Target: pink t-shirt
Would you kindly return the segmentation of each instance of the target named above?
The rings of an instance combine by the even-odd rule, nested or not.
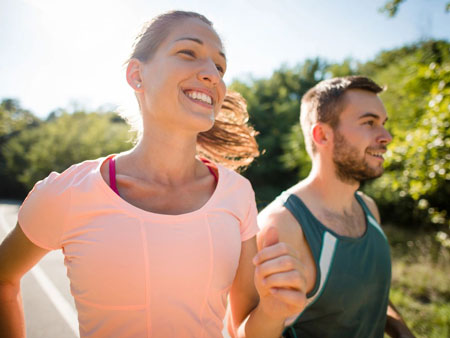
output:
[[[240,256],[241,242],[253,237],[258,231],[256,220],[257,211],[253,191],[247,179],[217,164],[218,182],[215,191],[206,204],[198,210],[180,215],[167,215],[151,213],[135,207],[119,197],[104,181],[99,169],[105,158],[96,160],[83,162],[72,166],[61,174],[53,172],[45,179],[37,183],[20,208],[18,221],[26,236],[35,244],[46,249],[62,249],[65,257],[65,263],[78,313],[81,337],[221,337],[227,294],[235,276]]]

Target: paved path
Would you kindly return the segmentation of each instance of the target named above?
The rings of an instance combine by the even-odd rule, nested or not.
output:
[[[63,263],[64,258],[60,250],[49,252],[32,270],[31,270],[22,278],[22,295],[23,299],[27,334],[27,338],[68,338],[79,337],[78,328],[78,324],[74,302],[70,292],[68,279],[66,276],[66,269]],[[20,203],[11,201],[0,201],[0,242],[15,225],[17,221],[17,215]],[[223,333],[225,338],[229,337],[225,329]]]

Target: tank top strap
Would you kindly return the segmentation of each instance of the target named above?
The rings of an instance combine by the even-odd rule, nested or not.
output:
[[[359,192],[355,192],[355,197],[359,203],[362,207],[364,211],[365,215],[370,215],[372,218],[373,216],[371,212],[364,200],[358,193]]]
[[[307,307],[311,306],[320,296],[327,282],[328,276],[330,272],[334,257],[337,244],[337,238],[325,229],[300,198],[293,194],[285,193],[279,196],[283,204],[292,214],[299,224],[313,255],[316,268],[316,280],[313,289],[307,295]],[[299,318],[300,314],[287,319],[284,325],[290,326]]]
[[[325,231],[322,227],[317,226],[317,220],[304,203],[297,195],[284,193],[281,196],[282,200],[284,199],[284,205],[291,213],[300,225],[308,243],[312,251],[314,258],[318,262],[322,245],[323,236]]]
[[[283,205],[290,211],[299,224],[312,253],[317,269],[316,282],[313,289],[307,296],[309,298],[314,296],[318,290],[320,286],[321,277],[322,273],[321,268],[322,262],[325,257],[323,257],[324,245],[327,252],[329,244],[328,241],[324,242],[329,237],[333,237],[320,226],[318,221],[299,197],[293,194],[284,193],[279,197],[284,201]],[[335,240],[331,246],[334,252]]]
[[[359,203],[362,207],[365,214],[368,222],[367,226],[371,226],[373,227],[382,234],[385,239],[387,240],[386,236],[380,225],[376,219],[373,215],[369,208],[362,197],[356,192],[355,193],[355,197]]]

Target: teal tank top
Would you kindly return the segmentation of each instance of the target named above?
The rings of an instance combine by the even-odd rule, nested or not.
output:
[[[364,210],[366,222],[366,231],[360,238],[354,238],[338,235],[320,222],[297,196],[284,193],[280,196],[285,206],[299,222],[306,239],[311,249],[317,269],[316,281],[312,291],[307,294],[307,305],[302,313],[287,321],[283,336],[288,338],[325,337],[353,338],[358,337],[383,337],[385,327],[391,277],[391,263],[389,246],[385,235],[380,226],[360,196],[354,194],[357,200]]]

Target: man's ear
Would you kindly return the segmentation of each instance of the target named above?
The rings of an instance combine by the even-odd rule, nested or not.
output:
[[[143,89],[144,85],[142,80],[141,71],[142,73],[143,64],[142,62],[134,58],[129,61],[126,72],[126,78],[128,83],[135,91],[136,92],[143,92]]]
[[[332,140],[333,132],[331,127],[327,124],[319,122],[319,123],[314,124],[312,127],[312,137],[314,144],[315,142],[316,147],[320,148],[329,145],[331,140]]]

